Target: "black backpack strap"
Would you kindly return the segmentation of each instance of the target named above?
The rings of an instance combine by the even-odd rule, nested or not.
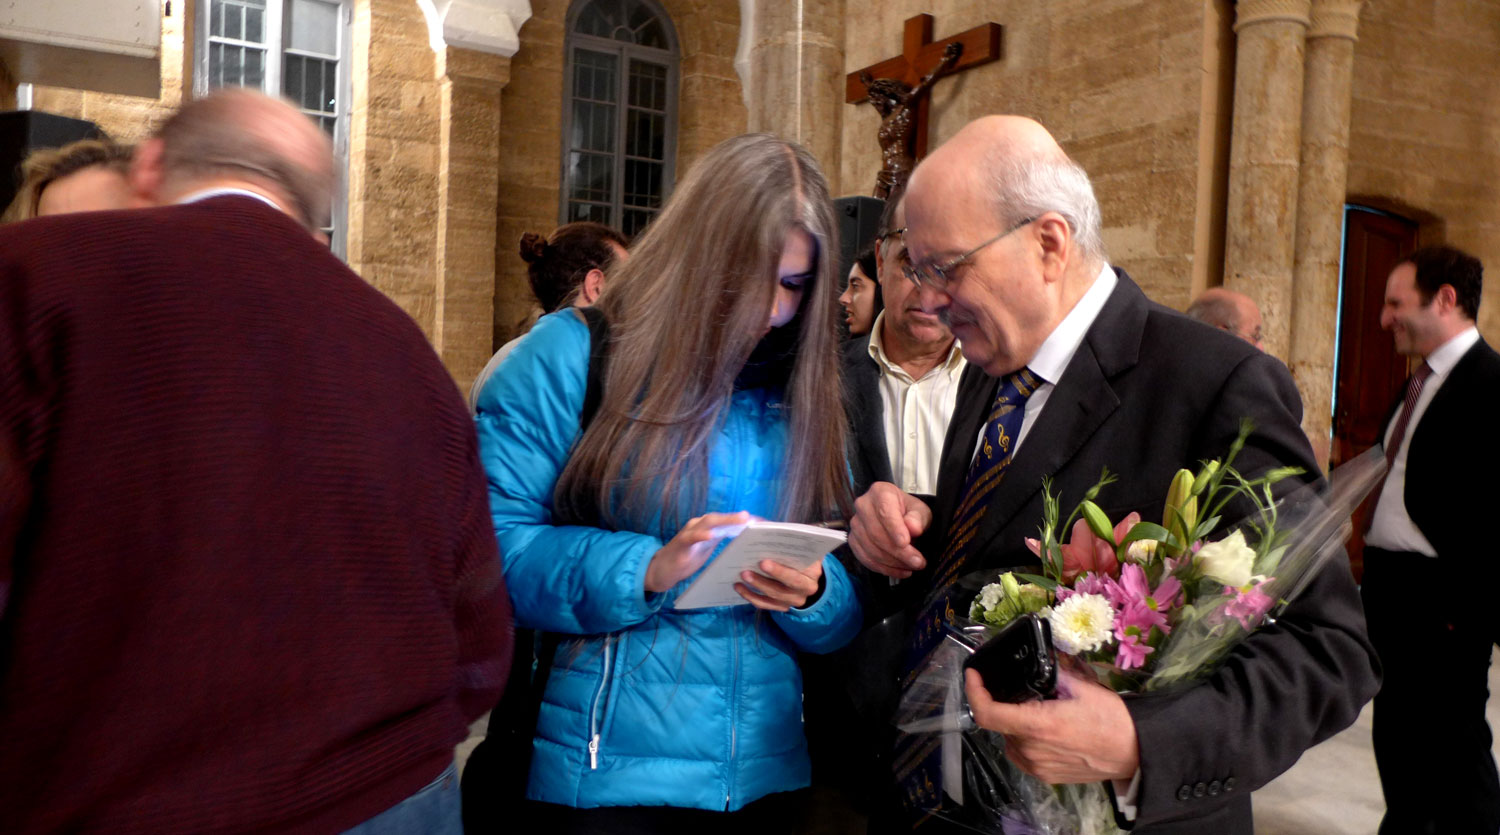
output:
[[[575,308],[576,313],[582,317],[590,332],[591,346],[585,396],[580,415],[580,430],[586,429],[596,413],[602,399],[603,384],[607,361],[609,334],[609,325],[601,310],[593,307]]]

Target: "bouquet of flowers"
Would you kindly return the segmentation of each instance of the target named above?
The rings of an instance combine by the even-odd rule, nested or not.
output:
[[[1060,499],[1046,482],[1040,537],[1027,543],[1042,565],[1042,574],[1008,573],[960,582],[960,587],[979,588],[960,616],[951,618],[946,640],[928,656],[904,689],[896,721],[901,734],[943,747],[941,785],[906,786],[915,806],[982,832],[1104,835],[1117,832],[1113,804],[1103,784],[1049,786],[1019,770],[1005,758],[1003,737],[975,727],[963,701],[963,663],[979,645],[1018,618],[1032,613],[1047,620],[1061,665],[1094,674],[1100,682],[1120,693],[1155,691],[1208,676],[1235,645],[1274,619],[1347,539],[1351,513],[1386,472],[1378,449],[1340,467],[1326,488],[1301,487],[1277,501],[1271,486],[1302,471],[1286,467],[1246,479],[1232,465],[1251,430],[1247,423],[1223,460],[1205,462],[1197,473],[1181,469],[1168,487],[1160,525],[1143,521],[1136,512],[1114,523],[1094,501],[1114,479],[1106,470],[1065,520]],[[1225,529],[1222,514],[1239,497],[1255,510],[1238,524]]]

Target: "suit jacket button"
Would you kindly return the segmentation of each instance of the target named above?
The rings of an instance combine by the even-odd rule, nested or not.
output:
[[[1220,794],[1222,789],[1222,783],[1218,780],[1213,780],[1208,784],[1207,793],[1210,796],[1216,796]]]
[[[1185,801],[1191,798],[1192,794],[1192,787],[1184,783],[1179,789],[1177,793],[1177,798],[1181,801]]]
[[[1193,797],[1198,798],[1204,797],[1207,791],[1206,783],[1199,782],[1193,786],[1192,793]]]
[[[1236,782],[1234,777],[1224,779],[1223,786],[1224,791],[1229,792],[1234,790]]]

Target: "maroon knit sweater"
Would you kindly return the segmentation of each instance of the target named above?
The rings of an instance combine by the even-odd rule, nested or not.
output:
[[[336,832],[376,815],[430,782],[449,763],[468,723],[498,700],[509,661],[512,627],[472,424],[453,382],[414,322],[286,217],[255,200],[232,196],[163,209],[61,216],[0,227],[0,830],[7,832]]]

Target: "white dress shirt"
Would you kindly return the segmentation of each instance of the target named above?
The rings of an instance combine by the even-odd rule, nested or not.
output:
[[[193,203],[217,197],[232,195],[247,197],[262,202],[278,211],[283,211],[279,205],[269,198],[261,194],[247,189],[231,187],[220,187],[207,189],[192,193],[181,198],[177,201],[178,205]]]
[[[1043,343],[1026,367],[1042,382],[1025,403],[1023,421],[1011,453],[1013,457],[1024,442],[1054,389],[1119,281],[1114,271],[1106,262],[1091,286]],[[982,424],[974,446],[976,453],[982,440],[985,428]]]
[[[873,324],[868,349],[879,370],[879,391],[882,408],[887,453],[895,484],[909,494],[935,495],[942,449],[948,426],[954,412],[959,380],[966,365],[958,341],[953,342],[946,358],[918,379],[887,357],[883,344],[882,329],[885,312],[881,311]]]
[[[1459,360],[1477,343],[1480,337],[1476,327],[1471,326],[1450,339],[1431,353],[1426,359],[1431,371],[1416,401],[1404,435],[1382,489],[1370,529],[1365,537],[1365,544],[1387,550],[1418,553],[1431,557],[1437,557],[1436,550],[1411,520],[1404,502],[1406,466],[1409,446],[1422,418],[1436,393]],[[1400,416],[1399,408],[1384,433],[1383,443],[1388,445]]]

